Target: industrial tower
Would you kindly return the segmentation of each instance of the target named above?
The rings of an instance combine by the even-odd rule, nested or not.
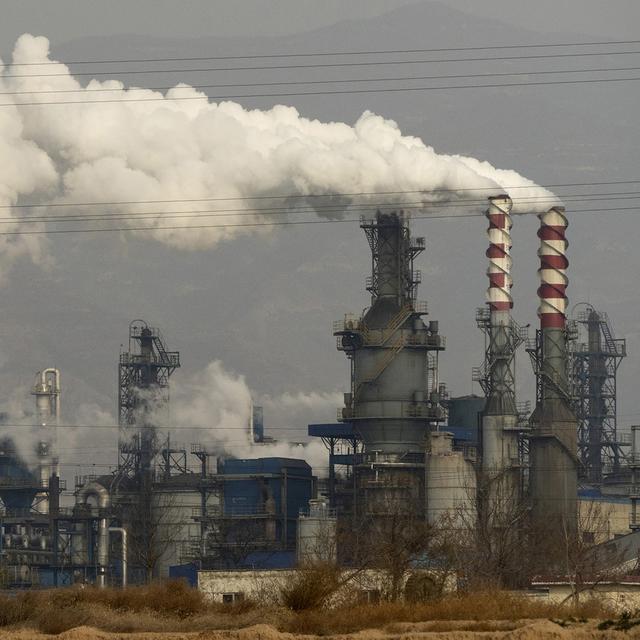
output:
[[[156,431],[159,414],[167,405],[169,389],[169,378],[180,365],[179,352],[169,352],[158,329],[150,327],[142,320],[136,320],[130,323],[128,351],[120,353],[119,366],[119,393],[118,398],[119,412],[120,442],[119,475],[133,477],[151,472],[153,459],[157,453]]]
[[[568,351],[567,346],[566,297],[568,261],[566,255],[567,242],[565,237],[567,222],[563,207],[557,206],[539,215],[540,261],[539,275],[540,285],[538,289],[540,328],[536,333],[535,343],[528,348],[534,367],[537,384],[537,405],[531,418],[532,430],[530,437],[530,488],[532,524],[535,535],[551,544],[558,544],[577,531],[577,420],[572,408],[568,377]]]
[[[618,438],[616,426],[617,408],[617,371],[622,359],[626,356],[626,339],[615,339],[607,314],[596,311],[589,304],[575,318],[580,329],[578,339],[571,342],[570,386],[572,395],[572,404],[578,420],[578,451],[581,463],[581,473],[586,480],[592,483],[601,483],[604,473],[616,473],[620,471],[621,460],[624,456],[623,446],[629,445]]]
[[[520,439],[521,429],[515,391],[515,352],[526,338],[526,329],[520,328],[510,316],[513,303],[511,294],[512,282],[511,272],[512,260],[510,256],[512,219],[510,213],[513,201],[506,195],[489,198],[489,207],[486,213],[489,222],[488,235],[490,244],[485,256],[489,259],[487,299],[487,308],[479,309],[476,316],[477,325],[485,332],[485,358],[483,366],[474,370],[473,378],[480,383],[485,394],[486,402],[482,417],[481,453],[482,457],[482,484],[488,493],[487,498],[494,503],[485,505],[487,511],[495,515],[511,507],[517,502],[520,485]]]
[[[351,389],[345,396],[345,407],[339,411],[339,419],[352,422],[354,429],[364,446],[364,452],[356,469],[357,483],[354,510],[362,515],[374,515],[398,508],[424,513],[425,507],[425,459],[431,427],[444,420],[437,370],[437,353],[445,348],[445,342],[438,332],[438,322],[432,321],[425,325],[426,305],[417,303],[416,296],[421,272],[414,270],[414,258],[425,249],[424,238],[411,239],[408,223],[402,211],[386,213],[378,211],[374,220],[362,220],[361,227],[366,235],[372,254],[371,277],[367,279],[367,289],[371,295],[371,305],[361,317],[348,316],[334,325],[338,349],[345,352],[351,364]]]
[[[49,514],[51,498],[57,505],[58,495],[50,496],[49,491],[52,480],[54,485],[54,493],[57,493],[57,479],[59,475],[59,464],[57,450],[57,428],[59,424],[61,415],[60,392],[60,370],[53,368],[47,368],[37,374],[36,381],[31,393],[35,398],[36,416],[39,433],[36,453],[38,460],[38,473],[40,486],[45,490],[38,494],[34,507],[36,511],[45,514]]]

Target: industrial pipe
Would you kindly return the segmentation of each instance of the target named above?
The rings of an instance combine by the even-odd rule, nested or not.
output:
[[[121,533],[122,549],[121,548],[122,555],[121,559],[122,565],[122,578],[121,585],[123,589],[127,587],[127,570],[128,566],[127,561],[127,552],[128,548],[127,539],[127,530],[122,527],[109,527],[108,531],[111,533]]]
[[[97,581],[100,588],[106,587],[106,571],[108,563],[109,534],[108,531],[108,521],[105,514],[110,505],[110,496],[108,490],[102,485],[96,482],[90,482],[83,487],[77,494],[77,504],[87,504],[88,498],[93,496],[97,499],[100,518],[99,517],[98,532],[97,559],[98,570]]]
[[[49,498],[46,493],[51,477],[59,475],[58,460],[55,452],[57,439],[56,428],[60,421],[60,373],[58,369],[52,368],[46,368],[37,374],[32,393],[35,397],[36,413],[40,431],[40,438],[38,451],[39,465],[40,485],[45,491],[40,496],[37,508],[41,513],[49,513]]]

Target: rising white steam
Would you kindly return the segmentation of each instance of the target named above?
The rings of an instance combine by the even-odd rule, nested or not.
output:
[[[335,394],[309,394],[306,406],[311,412],[300,413],[305,404],[304,394],[288,395],[264,398],[266,432],[280,441],[267,444],[254,444],[250,435],[249,428],[252,396],[244,377],[226,371],[220,361],[213,361],[204,371],[193,376],[186,382],[177,382],[172,385],[171,421],[179,430],[182,437],[188,436],[205,447],[210,452],[242,458],[269,457],[281,457],[304,458],[313,468],[316,473],[324,476],[327,463],[327,451],[322,443],[291,444],[305,437],[307,420],[328,418],[337,406]],[[301,402],[294,404],[290,401],[295,397]]]
[[[316,215],[339,218],[363,205],[411,206],[453,201],[470,204],[482,211],[486,197],[506,190],[515,200],[515,211],[549,208],[551,194],[513,171],[501,171],[486,162],[460,156],[440,155],[418,138],[402,134],[395,122],[366,111],[353,126],[337,122],[326,123],[302,117],[294,108],[280,105],[268,110],[249,110],[234,102],[210,103],[205,94],[184,84],[165,93],[125,87],[119,80],[90,81],[84,86],[63,63],[50,64],[48,39],[25,34],[18,39],[13,54],[14,66],[8,66],[0,75],[1,90],[19,93],[1,99],[16,106],[0,108],[0,166],[10,166],[9,174],[0,171],[0,197],[10,203],[21,197],[33,202],[36,189],[51,189],[59,181],[55,199],[61,202],[157,201],[146,205],[114,205],[92,209],[55,209],[55,213],[109,213],[112,219],[59,224],[55,227],[124,227],[150,229],[154,238],[179,248],[204,248],[241,233],[256,232],[256,227],[239,226],[213,227],[192,230],[164,228],[194,225],[245,225],[249,223],[309,219]],[[37,256],[38,241],[25,237],[15,244]],[[345,197],[337,194],[380,193],[413,191],[415,193]],[[266,200],[258,198],[292,193],[296,198]],[[67,104],[34,106],[27,103],[67,101]],[[310,194],[334,195],[329,198],[309,198]],[[29,93],[50,90],[69,93]],[[197,97],[201,100],[171,100]],[[294,212],[304,206],[306,213]]]
[[[8,269],[20,257],[27,256],[37,263],[42,261],[42,243],[38,236],[27,236],[5,235],[19,230],[21,226],[18,221],[16,211],[12,208],[21,197],[28,197],[33,200],[50,195],[54,195],[58,177],[52,160],[39,146],[25,135],[22,116],[16,106],[0,106],[0,222],[0,231],[4,233],[0,237],[0,281],[4,278]],[[5,81],[5,70],[0,59],[0,94],[9,91],[10,87]]]

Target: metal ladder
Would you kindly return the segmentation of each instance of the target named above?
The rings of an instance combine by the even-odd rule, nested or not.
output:
[[[398,353],[404,348],[406,342],[403,336],[399,336],[399,337],[388,350],[381,361],[379,362],[377,367],[374,372],[362,380],[356,389],[355,393],[355,397],[358,397],[360,390],[365,384],[369,384],[377,380],[384,371],[395,358]]]

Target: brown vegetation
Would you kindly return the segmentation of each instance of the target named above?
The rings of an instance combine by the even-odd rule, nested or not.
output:
[[[596,618],[601,620],[611,616],[604,606],[593,600],[572,607],[547,604],[501,592],[478,592],[440,598],[431,602],[415,603],[387,602],[365,605],[342,604],[331,608],[306,608],[297,612],[281,607],[267,607],[245,602],[230,606],[208,602],[200,593],[179,582],[169,582],[120,590],[113,589],[75,588],[23,593],[15,597],[0,597],[0,627],[21,628],[34,628],[46,633],[56,634],[78,626],[89,626],[111,632],[180,632],[243,628],[260,623],[267,623],[282,631],[323,635],[354,632],[369,628],[380,628],[400,634],[408,623],[427,623],[431,630],[462,628],[478,631],[491,628],[508,628],[512,621],[527,619],[571,619]],[[489,621],[508,621],[501,624]]]

